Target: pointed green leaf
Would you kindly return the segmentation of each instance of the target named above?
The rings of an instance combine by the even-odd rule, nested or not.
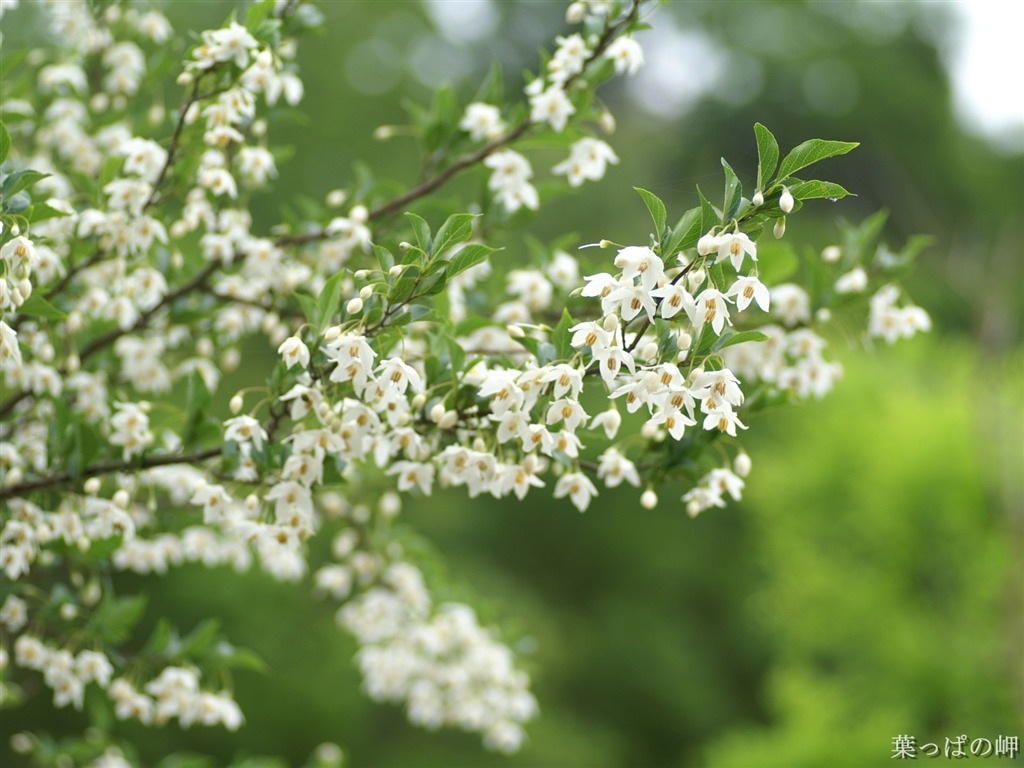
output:
[[[772,133],[762,123],[756,123],[754,127],[758,151],[759,162],[758,171],[757,189],[763,191],[769,184],[777,166],[780,153],[777,141]]]
[[[782,162],[779,171],[778,180],[782,181],[801,169],[831,157],[843,155],[851,151],[860,144],[856,142],[829,141],[818,139],[813,139],[800,144],[790,152]]]
[[[40,180],[48,177],[52,174],[31,170],[25,170],[12,173],[6,177],[0,190],[0,194],[3,198],[6,204],[10,199],[23,190],[27,189]]]
[[[747,331],[735,332],[725,331],[713,345],[713,351],[718,351],[724,348],[737,344],[747,342],[758,342],[768,339],[767,335],[758,331]]]
[[[319,329],[332,324],[340,306],[341,292],[344,272],[339,272],[327,280],[322,289],[317,302],[317,318],[315,324]]]
[[[24,315],[44,318],[54,320],[62,320],[66,317],[66,313],[57,308],[37,293],[33,293],[18,309],[19,313]]]
[[[492,253],[498,250],[482,244],[471,244],[462,248],[452,256],[445,271],[448,280],[457,275],[484,261]]]
[[[318,313],[317,302],[312,296],[301,292],[295,292],[294,295],[301,307],[306,320],[312,325],[319,328],[317,320]]]
[[[793,185],[790,189],[791,194],[798,200],[827,198],[833,200],[837,200],[852,194],[840,185],[835,183],[817,180],[811,180]]]
[[[695,247],[698,240],[701,236],[701,208],[697,207],[685,212],[671,233],[663,249],[663,258],[668,259],[677,252]]]
[[[435,256],[440,256],[455,245],[469,240],[472,236],[474,220],[478,214],[458,213],[452,215],[444,222],[434,238],[430,253]]]
[[[723,220],[728,221],[734,218],[739,206],[742,195],[742,186],[737,176],[731,167],[725,159],[721,157],[721,163],[723,167],[725,175],[725,194],[723,208]]]
[[[412,212],[405,212],[405,216],[409,218],[417,244],[424,252],[430,252],[431,244],[431,233],[429,225],[423,218]]]
[[[554,347],[557,359],[566,359],[572,357],[573,351],[570,343],[571,339],[571,334],[569,329],[574,323],[572,318],[567,309],[563,308],[562,315],[558,323],[551,333],[551,342]]]
[[[649,211],[655,226],[655,236],[660,241],[665,229],[667,215],[665,206],[662,200],[652,193],[642,188],[633,187],[643,199]]]
[[[422,273],[421,269],[415,265],[407,265],[403,269],[400,275],[396,280],[390,291],[388,296],[389,302],[393,305],[402,304],[413,295]]]
[[[704,195],[698,186],[697,190],[701,203],[701,217],[700,234],[698,237],[709,232],[712,228],[721,224],[721,220],[708,199]]]

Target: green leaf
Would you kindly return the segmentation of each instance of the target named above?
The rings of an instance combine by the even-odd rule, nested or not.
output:
[[[402,272],[395,282],[390,291],[388,297],[389,302],[393,305],[402,304],[413,295],[422,274],[421,269],[415,265],[409,265],[404,267]]]
[[[99,607],[93,615],[86,628],[90,632],[105,641],[112,643],[119,643],[125,641],[129,636],[131,630],[142,617],[147,607],[147,599],[145,595],[139,595],[116,598],[107,593]]]
[[[268,18],[273,10],[274,4],[274,0],[260,0],[248,8],[245,17],[245,27],[251,33],[255,33],[263,22]]]
[[[316,319],[318,314],[317,303],[313,297],[307,294],[300,292],[295,292],[294,295],[301,307],[306,320],[312,325],[319,327]]]
[[[26,315],[54,320],[62,320],[66,317],[66,313],[57,308],[37,293],[33,293],[18,309],[18,313]]]
[[[470,244],[461,249],[451,257],[446,270],[446,275],[449,280],[453,277],[484,261],[492,253],[498,250],[482,244]]]
[[[100,186],[103,187],[121,175],[124,163],[124,158],[116,155],[111,155],[106,157],[101,167],[100,176]]]
[[[435,235],[430,253],[434,256],[440,256],[455,245],[469,240],[473,231],[473,222],[478,214],[459,213],[450,215]]]
[[[395,266],[395,259],[393,254],[387,248],[373,243],[372,248],[374,253],[382,270],[386,272]]]
[[[666,259],[671,257],[674,253],[695,247],[698,240],[702,235],[701,226],[701,208],[697,207],[686,211],[675,226],[663,248],[662,256]]]
[[[186,410],[187,414],[185,427],[182,433],[182,438],[186,446],[195,440],[197,431],[205,416],[211,399],[211,395],[202,376],[198,370],[194,370],[188,381],[187,400]]]
[[[193,629],[182,641],[181,653],[191,658],[201,656],[211,649],[216,641],[221,629],[220,621],[216,618],[211,617],[200,622]]]
[[[7,160],[12,144],[12,143],[9,133],[3,121],[0,121],[0,164]]]
[[[572,335],[568,329],[574,324],[573,319],[566,308],[563,308],[562,316],[551,334],[550,340],[555,350],[556,359],[567,359],[573,356],[573,350],[570,343]]]
[[[4,198],[5,202],[23,190],[27,189],[38,181],[45,178],[49,177],[51,174],[30,170],[25,170],[12,173],[6,177],[0,189],[0,197]]]
[[[320,328],[325,327],[333,322],[333,318],[337,314],[340,303],[344,272],[338,272],[326,281],[320,293],[317,303],[317,321],[313,324]]]
[[[141,650],[141,655],[154,655],[159,656],[176,654],[179,642],[177,631],[165,617],[161,617],[149,638]]]
[[[713,345],[713,351],[718,351],[724,348],[737,344],[747,342],[757,342],[767,340],[768,336],[762,332],[756,331],[747,331],[733,332],[725,331]]]
[[[665,206],[662,200],[652,193],[642,188],[634,187],[643,199],[649,211],[655,226],[655,236],[660,241],[665,229],[667,215]]]
[[[721,163],[723,167],[725,175],[725,194],[723,206],[723,220],[727,221],[734,218],[739,206],[742,195],[742,186],[737,176],[731,167],[725,159],[721,157]]]
[[[423,218],[412,212],[405,212],[405,216],[409,218],[418,246],[425,252],[429,253],[432,241],[430,228],[427,222]]]
[[[701,217],[700,234],[698,237],[709,232],[712,228],[721,224],[721,220],[708,199],[704,196],[699,187],[697,189],[701,204]]]
[[[835,183],[817,180],[811,180],[793,185],[790,189],[791,194],[799,200],[827,198],[833,200],[837,200],[852,194],[840,185]]]
[[[71,216],[71,214],[54,208],[44,203],[37,203],[30,206],[24,214],[30,223],[35,223],[54,218]]]
[[[843,155],[851,151],[860,144],[856,142],[847,142],[813,139],[800,144],[790,152],[782,162],[779,171],[778,180],[782,181],[801,169],[831,157]]]
[[[780,153],[777,141],[772,133],[762,123],[755,123],[754,129],[757,143],[759,161],[758,172],[757,189],[763,191],[769,184],[777,166]]]

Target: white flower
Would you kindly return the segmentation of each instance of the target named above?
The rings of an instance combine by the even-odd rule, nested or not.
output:
[[[536,190],[528,181],[532,176],[532,169],[525,157],[511,150],[504,150],[492,154],[485,159],[484,164],[493,170],[488,185],[491,190],[497,192],[496,199],[505,206],[510,213],[515,211],[524,205],[529,208],[537,209],[539,202]]]
[[[292,336],[285,340],[278,348],[278,352],[284,360],[288,368],[298,365],[304,369],[308,367],[310,360],[310,352],[307,346],[296,336]]]
[[[651,296],[660,299],[659,309],[663,319],[672,319],[680,310],[684,310],[688,316],[692,316],[696,308],[694,300],[690,294],[682,285],[669,283],[660,288],[655,289],[651,291]]]
[[[576,112],[575,108],[569,100],[562,88],[556,85],[552,85],[542,92],[530,97],[531,110],[530,119],[534,122],[548,122],[556,132],[561,132],[565,127],[570,116]]]
[[[749,276],[747,277],[739,277],[733,284],[725,295],[736,298],[737,309],[742,312],[752,301],[756,301],[761,310],[767,312],[770,304],[770,296],[768,288],[755,277]]]
[[[229,441],[236,441],[245,453],[251,443],[257,450],[261,450],[264,442],[268,437],[267,433],[255,418],[247,415],[240,415],[224,422],[225,430],[224,440]]]
[[[717,239],[717,255],[716,264],[729,258],[735,270],[740,271],[745,254],[749,254],[753,261],[757,262],[756,244],[744,233],[739,232],[735,233],[720,234]]]
[[[21,368],[23,364],[22,356],[17,337],[17,332],[8,325],[4,321],[0,320],[0,364],[6,363],[9,360],[13,362],[15,368]]]
[[[555,499],[569,496],[572,503],[582,512],[586,510],[592,498],[598,494],[597,489],[586,475],[581,472],[571,472],[561,476],[555,486],[554,495]]]
[[[506,127],[501,119],[499,107],[480,102],[474,102],[467,105],[465,112],[459,124],[460,129],[469,133],[472,140],[477,141],[486,139],[491,140],[500,136]]]
[[[578,187],[586,180],[597,181],[604,177],[607,163],[617,164],[619,159],[608,144],[598,139],[590,138],[584,138],[574,143],[570,148],[569,158],[551,169],[554,174],[566,174],[571,186]]]
[[[836,292],[841,294],[850,293],[858,293],[864,291],[868,284],[868,276],[866,272],[863,268],[858,266],[852,270],[842,275],[836,280],[835,287]]]
[[[783,283],[770,289],[771,302],[773,306],[773,314],[781,319],[784,324],[789,327],[808,322],[810,318],[810,300],[803,288],[798,285],[790,283]]]
[[[644,63],[644,57],[642,47],[631,37],[620,37],[608,46],[605,55],[614,62],[616,74],[623,74],[634,75]]]
[[[434,479],[435,469],[434,464],[406,461],[397,461],[388,469],[386,475],[398,475],[398,489],[403,492],[408,491],[417,486],[426,495],[430,495]]]
[[[623,278],[629,280],[639,276],[643,287],[649,291],[655,287],[664,277],[664,266],[662,261],[651,248],[642,246],[629,246],[618,251],[614,262],[615,266],[623,270]]]
[[[726,297],[716,289],[708,287],[696,297],[693,322],[698,325],[710,323],[716,334],[721,334],[723,327],[727,322],[731,324]]]
[[[604,480],[606,486],[610,488],[616,487],[625,481],[638,488],[641,482],[635,464],[614,448],[608,448],[599,458],[599,466],[597,472],[598,477]]]

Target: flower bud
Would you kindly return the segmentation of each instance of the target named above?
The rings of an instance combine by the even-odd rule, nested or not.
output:
[[[792,212],[794,205],[794,198],[788,188],[788,187],[784,187],[779,199],[779,207],[784,213],[788,213]]]
[[[344,203],[347,198],[347,195],[345,191],[341,189],[336,189],[329,192],[326,197],[326,206],[333,208],[340,208]]]
[[[88,478],[84,484],[84,490],[87,495],[93,496],[97,494],[101,487],[101,482],[98,477]]]
[[[360,289],[359,296],[362,299],[368,299],[373,293],[373,287],[368,285]]]
[[[831,245],[822,250],[821,256],[822,260],[829,263],[833,263],[839,261],[842,255],[842,252],[839,246],[835,245]]]
[[[64,366],[69,375],[73,375],[79,371],[81,362],[79,356],[71,352],[65,360]]]
[[[72,621],[78,614],[77,606],[71,603],[63,603],[60,608],[60,617],[66,621]]]
[[[785,217],[780,217],[776,222],[773,229],[773,234],[776,239],[780,239],[784,236],[786,229],[786,221]]]
[[[692,343],[692,335],[685,331],[684,332],[680,332],[677,338],[677,347],[681,350],[685,351],[689,349]]]
[[[78,310],[74,310],[68,314],[66,321],[67,330],[71,333],[76,333],[81,330],[83,323],[83,316]]]
[[[609,332],[615,332],[619,327],[619,319],[617,315],[612,314],[605,317],[603,323],[604,329]]]
[[[243,408],[244,404],[243,398],[240,394],[236,394],[229,400],[229,409],[232,414],[235,415],[239,414]]]
[[[398,515],[401,510],[401,499],[399,495],[393,491],[384,493],[381,497],[378,503],[378,508],[381,514],[386,518],[392,518]]]
[[[365,269],[361,269],[356,271],[353,275],[355,279],[360,280],[365,280],[369,275],[369,270]]]
[[[717,248],[717,238],[709,232],[704,235],[698,240],[697,247],[698,254],[705,257]]]
[[[392,277],[398,277],[402,273],[404,268],[403,265],[395,265],[389,269],[388,274]]]
[[[586,12],[586,6],[584,2],[572,2],[567,9],[565,19],[567,24],[573,25],[581,23],[584,19]]]
[[[128,493],[125,489],[120,489],[112,496],[112,501],[114,505],[122,509],[126,509],[130,501],[130,497]]]
[[[606,239],[602,239],[599,243],[599,248],[606,249],[615,245],[610,241]]]
[[[519,326],[514,324],[510,324],[506,326],[506,330],[509,336],[514,339],[524,338],[526,335],[525,331]]]
[[[346,313],[351,315],[360,313],[363,308],[363,300],[357,296],[349,301],[346,306]]]
[[[193,81],[193,76],[191,72],[183,71],[176,79],[176,84],[184,86],[191,85]]]
[[[764,197],[762,192],[760,190],[756,191],[751,200],[751,204],[756,207],[761,207],[764,203]]]
[[[642,353],[643,359],[649,363],[655,362],[658,358],[659,347],[658,343],[652,341],[646,344],[643,349]]]
[[[819,323],[826,323],[830,321],[832,317],[831,311],[827,308],[823,307],[816,311],[815,316],[815,320]]]
[[[640,503],[643,508],[650,510],[655,508],[658,503],[658,498],[656,493],[651,489],[649,488],[644,491],[640,498]]]
[[[641,434],[645,439],[652,440],[655,438],[659,430],[657,425],[651,422],[645,422],[641,430]]]
[[[238,349],[234,348],[225,351],[221,359],[221,367],[223,371],[228,372],[234,371],[238,366],[241,359],[241,355]]]
[[[616,128],[616,122],[614,117],[610,111],[604,111],[599,119],[601,129],[607,134],[613,134]]]
[[[429,417],[435,424],[439,423],[444,416],[446,411],[443,403],[437,403],[429,410]]]
[[[691,518],[695,518],[701,511],[701,507],[699,503],[695,498],[687,503],[687,508],[686,506],[687,513]]]
[[[373,139],[380,141],[386,141],[392,138],[395,132],[393,126],[385,125],[380,125],[373,132]]]
[[[334,340],[340,336],[342,332],[341,327],[336,325],[328,328],[324,333],[324,339],[328,341]]]
[[[752,463],[748,453],[742,452],[735,457],[734,462],[734,472],[740,477],[747,477],[751,470]]]
[[[458,422],[458,413],[453,410],[445,411],[442,416],[437,422],[440,429],[445,430],[451,430]]]
[[[350,210],[349,218],[354,222],[362,224],[368,220],[368,209],[363,205],[356,205]]]

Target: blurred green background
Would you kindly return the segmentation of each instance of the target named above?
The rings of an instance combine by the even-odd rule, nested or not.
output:
[[[653,512],[640,509],[635,492],[604,492],[585,515],[538,492],[525,504],[469,499],[457,491],[405,502],[404,520],[427,538],[446,561],[450,580],[471,586],[484,615],[522,652],[543,711],[523,752],[512,759],[485,753],[475,736],[413,729],[398,708],[372,704],[360,694],[351,640],[333,625],[333,607],[262,577],[181,569],[172,578],[123,584],[154,591],[154,605],[186,628],[209,616],[222,616],[229,637],[262,653],[273,674],[239,673],[234,684],[249,723],[234,736],[214,730],[122,730],[144,743],[147,760],[180,748],[228,758],[265,753],[298,765],[323,740],[339,743],[349,764],[368,768],[502,765],[544,768],[626,766],[869,766],[890,764],[893,736],[909,733],[922,742],[1024,734],[1024,577],[1020,566],[1024,544],[1024,350],[1022,346],[1024,137],[998,144],[966,132],[954,115],[946,59],[958,29],[958,4],[760,2],[669,2],[652,20],[656,29],[642,35],[652,72],[643,82],[616,82],[601,94],[619,121],[611,142],[622,160],[601,183],[551,201],[528,227],[542,241],[575,230],[579,242],[641,242],[649,224],[633,185],[661,194],[674,215],[694,204],[694,184],[719,192],[721,154],[749,181],[757,166],[751,125],[759,120],[773,129],[784,149],[812,136],[863,142],[857,153],[830,162],[827,173],[860,197],[812,206],[791,223],[787,238],[819,248],[832,242],[837,215],[854,221],[883,206],[892,211],[885,236],[895,247],[915,232],[935,236],[906,288],[936,321],[931,335],[871,351],[837,337],[833,345],[847,376],[826,400],[761,415],[745,438],[754,466],[743,503],[690,520],[671,492]],[[511,94],[521,67],[536,68],[536,50],[564,28],[562,2],[322,2],[327,33],[304,41],[300,55],[309,121],[274,127],[274,143],[296,145],[273,196],[257,203],[272,221],[277,203],[299,194],[316,198],[354,181],[353,161],[368,158],[377,174],[413,183],[419,163],[413,143],[398,138],[383,146],[371,137],[376,125],[403,123],[402,99],[426,100],[434,82],[451,81],[462,100],[469,100],[494,57],[503,61]],[[177,29],[219,25],[233,3],[181,1],[166,8]],[[30,708],[4,718],[7,734],[47,710]]]

